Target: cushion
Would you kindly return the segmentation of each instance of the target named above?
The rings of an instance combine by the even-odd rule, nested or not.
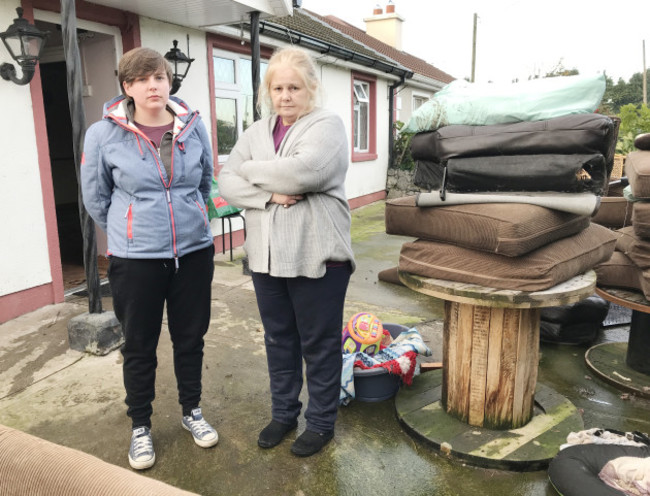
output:
[[[632,202],[632,225],[637,236],[644,238],[650,238],[650,201],[641,201],[639,202]]]
[[[650,150],[650,133],[644,133],[636,136],[634,142],[635,147],[640,150]]]
[[[481,285],[494,288],[527,291],[538,291],[545,290],[591,269],[596,265],[609,259],[614,249],[616,237],[608,228],[594,224],[577,234],[548,244],[520,257],[506,257],[498,254],[486,253],[436,241],[418,240],[404,244],[401,249],[399,261],[399,270],[422,276]]]
[[[399,278],[398,271],[398,267],[391,267],[391,268],[383,270],[378,273],[378,280],[385,282],[400,285],[404,285]]]
[[[473,204],[438,207],[416,207],[416,196],[409,196],[386,201],[385,214],[386,230],[388,234],[411,236],[422,239],[450,243],[463,247],[513,257],[522,255],[556,240],[578,233],[589,226],[589,217],[577,215],[528,204]]]
[[[8,427],[0,425],[0,494],[49,495],[81,495],[124,496],[147,495],[172,496],[189,496],[194,494],[115,465],[106,462],[96,457],[71,448],[65,447]]]
[[[586,322],[602,322],[606,317],[609,311],[610,303],[599,296],[595,294],[591,296],[573,304],[549,307],[541,309],[540,316],[541,320],[554,323],[565,324],[576,324]]]
[[[650,269],[650,239],[645,239],[636,235],[634,227],[630,226],[625,228],[619,229],[616,233],[618,238],[616,244],[616,250],[623,253],[638,267],[643,270]]]
[[[609,260],[599,264],[594,269],[597,276],[597,285],[602,286],[614,287],[637,290],[641,291],[642,286],[641,281],[641,270],[634,264],[630,258],[620,251],[615,251]]]
[[[632,225],[632,204],[622,197],[607,197],[601,198],[600,205],[595,215],[591,218],[591,222],[599,224],[606,227],[617,229]]]
[[[625,163],[625,169],[631,189],[632,195],[639,199],[650,199],[650,151],[634,151],[627,155]]]

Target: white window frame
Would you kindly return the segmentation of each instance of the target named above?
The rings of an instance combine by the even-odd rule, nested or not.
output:
[[[245,96],[242,92],[243,87],[241,69],[241,60],[251,61],[251,57],[241,54],[220,50],[213,50],[212,56],[224,59],[232,60],[234,62],[235,80],[235,84],[214,81],[215,99],[220,98],[235,100],[236,109],[237,129],[237,137],[241,136],[243,132],[243,120],[245,105]],[[218,157],[218,163],[224,163],[228,158],[229,154],[220,154]],[[268,61],[262,60],[262,64],[260,78],[262,80],[264,76],[265,70],[264,64],[268,64]]]
[[[370,132],[370,97],[369,99],[370,84],[366,81],[354,79],[353,82],[353,88],[355,97],[355,101],[353,106],[355,127],[354,132],[354,142],[353,144],[355,152],[364,153],[369,152]],[[361,130],[361,121],[360,117],[361,111],[361,107],[364,103],[366,106],[366,127],[365,134],[366,142],[364,148],[359,141],[362,135]]]
[[[411,98],[411,112],[413,112],[419,108],[419,107],[416,108],[415,104],[416,100],[420,100],[419,99],[423,100],[422,104],[420,106],[422,105],[431,98],[431,96],[426,94],[422,93],[413,92]]]

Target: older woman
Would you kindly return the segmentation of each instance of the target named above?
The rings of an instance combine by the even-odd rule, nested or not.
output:
[[[272,404],[271,421],[260,433],[257,445],[268,449],[278,444],[297,424],[302,405],[299,398],[303,382],[303,358],[306,364],[306,376],[309,399],[305,415],[306,429],[293,443],[291,450],[297,456],[310,456],[321,450],[333,437],[338,404],[341,368],[341,333],[345,295],[354,264],[350,238],[350,216],[344,185],[348,162],[347,139],[341,119],[332,112],[315,107],[319,84],[315,66],[309,55],[302,49],[290,47],[280,50],[272,56],[260,90],[260,99],[273,113],[250,126],[238,141],[220,175],[220,191],[228,202],[246,210],[248,232],[245,244],[260,313],[264,328]]]
[[[125,342],[122,348],[127,411],[133,425],[128,460],[133,469],[147,469],[155,463],[155,455],[151,433],[152,402],[155,396],[156,355],[165,305],[174,356],[174,365],[182,414],[181,425],[192,434],[197,445],[206,448],[218,443],[218,432],[203,418],[200,406],[204,339],[210,319],[214,248],[205,205],[209,198],[213,167],[211,149],[207,132],[197,112],[192,112],[184,102],[170,95],[172,69],[162,55],[152,49],[140,47],[125,53],[119,62],[118,77],[123,94],[106,103],[102,120],[92,125],[86,133],[81,173],[84,205],[97,224],[108,234],[109,275],[114,310],[123,330]]]

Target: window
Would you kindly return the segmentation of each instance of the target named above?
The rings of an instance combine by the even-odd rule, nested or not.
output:
[[[354,81],[354,152],[368,152],[369,111],[368,83],[356,81]]]
[[[241,133],[253,123],[253,87],[251,70],[252,64],[250,58],[240,54],[213,51],[214,84],[215,96],[216,134],[219,160],[220,164],[226,160]],[[260,62],[260,81],[264,76],[268,63]]]
[[[420,107],[427,101],[428,101],[428,97],[417,95],[413,95],[412,104],[412,111],[416,110]]]
[[[359,73],[353,73],[352,88],[352,142],[353,146],[352,155],[352,161],[365,161],[377,159],[376,148],[376,80],[374,77]]]

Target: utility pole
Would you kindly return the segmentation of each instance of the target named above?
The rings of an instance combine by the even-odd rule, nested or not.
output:
[[[476,52],[477,30],[477,20],[478,18],[477,13],[474,13],[473,18],[473,39],[472,52],[471,75],[471,82],[475,82],[475,74]]]
[[[645,45],[645,40],[643,40],[642,43],[643,65],[643,104],[647,106],[647,72],[646,68]]]

